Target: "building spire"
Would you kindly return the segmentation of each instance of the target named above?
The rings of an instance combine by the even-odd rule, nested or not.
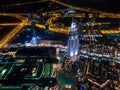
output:
[[[75,22],[73,17],[72,19],[71,26],[71,30],[69,31],[77,30],[74,28],[77,28],[77,24]]]

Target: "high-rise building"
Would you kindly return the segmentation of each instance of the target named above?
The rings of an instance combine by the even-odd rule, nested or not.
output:
[[[72,58],[72,61],[76,61],[76,56],[78,56],[79,42],[79,37],[77,25],[74,21],[72,21],[70,29],[70,31],[68,39],[68,52],[67,53],[68,57]]]

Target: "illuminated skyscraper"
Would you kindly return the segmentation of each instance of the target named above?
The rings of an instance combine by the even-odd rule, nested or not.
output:
[[[73,21],[72,21],[69,35],[68,42],[68,56],[73,59],[71,60],[73,61],[77,60],[76,59],[77,54],[78,56],[79,42],[79,38],[77,24]]]

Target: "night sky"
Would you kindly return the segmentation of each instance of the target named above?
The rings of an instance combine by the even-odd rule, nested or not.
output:
[[[75,5],[73,6],[84,7],[89,7],[94,8],[99,10],[103,10],[104,12],[104,10],[110,12],[119,12],[120,14],[120,0],[58,0],[69,4]],[[39,0],[1,0],[0,5],[5,5],[15,3],[20,3],[34,1],[41,1]]]
[[[65,1],[69,3],[73,4],[77,6],[85,7],[89,7],[101,10],[105,11],[103,10],[110,12],[116,12],[120,13],[120,0],[71,0],[67,1],[69,0],[63,0]],[[61,0],[61,1],[62,1],[62,0]]]

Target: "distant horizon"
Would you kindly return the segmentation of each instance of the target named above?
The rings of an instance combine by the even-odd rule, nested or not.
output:
[[[71,0],[67,1],[69,0],[63,0],[65,1],[61,0],[60,1],[71,4],[71,5],[79,7],[85,7],[92,8],[98,10],[109,12],[111,12],[120,13],[120,1],[116,0],[74,0],[76,1]],[[20,3],[29,2],[35,2],[32,0],[28,0],[30,1],[26,0],[22,1],[18,0],[16,1],[14,0],[10,1],[6,1],[2,0],[0,4],[1,6],[0,8],[3,9],[2,5],[3,6],[4,6],[6,7],[3,8],[8,9],[8,12],[10,8],[14,9],[13,10],[17,8],[21,8],[21,9],[25,7],[25,5],[18,5],[11,7],[11,6],[7,6],[6,5],[16,4]],[[37,10],[35,8],[36,6],[36,4],[27,4],[27,6],[30,6],[26,8],[28,9],[32,9],[30,8],[34,9],[35,9],[35,10],[32,11],[34,11]],[[39,3],[41,8],[42,4],[42,3]],[[45,7],[47,6],[48,7],[47,3]],[[41,0],[37,0],[35,1],[39,1]],[[38,3],[37,5],[38,7]],[[36,8],[38,9],[40,8]],[[2,11],[4,10],[0,10]]]

